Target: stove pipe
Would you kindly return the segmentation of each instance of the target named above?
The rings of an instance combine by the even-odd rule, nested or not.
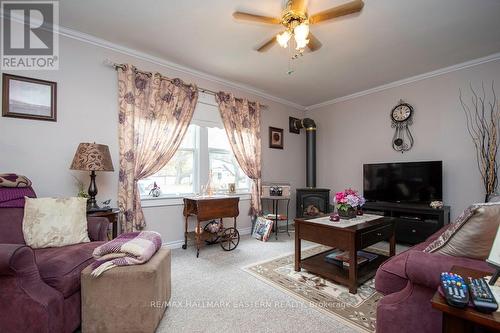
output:
[[[307,118],[302,119],[302,125],[306,132],[306,186],[309,188],[316,188],[316,125],[313,119]]]

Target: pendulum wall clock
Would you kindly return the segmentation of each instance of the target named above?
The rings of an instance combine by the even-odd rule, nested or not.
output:
[[[414,140],[409,127],[413,122],[413,115],[414,111],[411,105],[400,100],[399,104],[394,107],[391,111],[390,117],[392,122],[391,127],[395,129],[395,131],[392,142],[392,146],[394,150],[403,153],[409,150],[413,147]]]

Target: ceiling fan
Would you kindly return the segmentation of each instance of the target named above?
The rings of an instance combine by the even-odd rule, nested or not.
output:
[[[242,12],[237,11],[233,13],[233,17],[238,20],[250,21],[267,24],[276,24],[285,26],[286,30],[273,37],[258,47],[257,51],[264,52],[268,50],[276,43],[284,48],[288,47],[288,42],[294,37],[296,49],[302,52],[306,46],[312,51],[318,50],[322,45],[320,41],[309,31],[309,26],[320,22],[329,20],[361,11],[364,5],[363,0],[355,0],[320,12],[309,16],[307,9],[307,0],[288,0],[286,7],[280,18],[269,17]]]

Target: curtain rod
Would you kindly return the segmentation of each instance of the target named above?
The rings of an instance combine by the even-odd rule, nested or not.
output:
[[[108,66],[112,67],[116,70],[120,68],[120,69],[124,70],[126,66],[127,65],[123,64],[115,63],[108,59],[105,59],[103,63]],[[218,93],[214,91],[209,89],[198,87],[197,88],[199,92],[215,96]],[[152,72],[148,72],[137,70],[137,72],[144,74],[150,77],[151,77],[153,73]],[[172,82],[172,79],[169,78],[160,74],[161,78],[166,80]],[[260,107],[264,109],[269,107],[267,106],[269,105],[262,104],[259,102]]]

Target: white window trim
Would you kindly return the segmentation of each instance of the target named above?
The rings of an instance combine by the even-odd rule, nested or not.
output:
[[[172,196],[162,196],[154,198],[152,197],[145,197],[141,198],[141,204],[142,208],[158,207],[165,206],[183,206],[183,197],[192,197],[196,195],[192,194],[184,194],[186,195]],[[248,192],[240,192],[242,193],[228,194],[224,194],[230,197],[239,197],[241,201],[247,201],[251,199],[251,194]]]

